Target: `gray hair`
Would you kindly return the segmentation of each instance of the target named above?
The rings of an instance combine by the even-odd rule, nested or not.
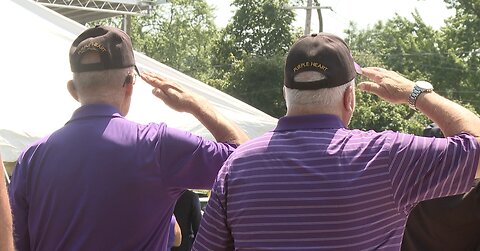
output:
[[[127,75],[134,70],[132,66],[128,68],[114,69],[105,70],[101,71],[94,71],[77,73],[73,73],[73,81],[76,88],[81,91],[95,90],[106,89],[115,89],[122,86],[124,82]]]
[[[314,106],[326,108],[333,107],[339,104],[342,100],[346,89],[350,86],[354,87],[355,81],[353,78],[353,80],[343,85],[331,88],[326,88],[315,90],[304,90],[292,89],[285,86],[285,99],[287,108],[294,106]],[[304,81],[306,82],[320,80],[326,77],[318,72],[303,72],[305,74],[299,73],[298,79],[296,75],[295,81]]]

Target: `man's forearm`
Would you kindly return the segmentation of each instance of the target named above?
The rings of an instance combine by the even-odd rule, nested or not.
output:
[[[433,92],[431,93],[423,93],[418,99],[416,105],[419,110],[439,126],[445,136],[452,136],[462,132],[468,133],[480,139],[480,118],[470,110]]]
[[[198,102],[199,105],[194,109],[193,108],[191,113],[211,132],[217,141],[221,142],[225,142],[235,144],[239,144],[243,143],[249,139],[243,130],[222,115],[218,112],[209,104],[207,100],[202,101]]]
[[[144,72],[141,76],[144,81],[154,87],[153,94],[164,101],[169,106],[173,109],[180,112],[187,112],[193,115],[210,131],[217,141],[235,144],[240,144],[248,140],[248,136],[237,126],[215,110],[206,99],[191,92],[169,79],[150,72]]]
[[[471,134],[480,142],[480,118],[469,110],[433,92],[424,92],[417,97],[415,106],[419,110],[439,126],[445,136],[452,136],[464,132]],[[415,83],[407,79],[394,71],[389,71],[382,68],[368,67],[362,69],[362,75],[368,77],[371,81],[362,82],[358,84],[359,89],[372,93],[389,102],[399,104],[407,104],[409,97],[414,89]],[[477,169],[477,177],[480,177],[480,160]]]
[[[480,118],[470,110],[433,92],[422,94],[417,100],[416,107],[424,114],[439,126],[445,136],[452,136],[464,132],[468,133],[476,137],[478,142],[480,142]],[[480,160],[476,173],[476,178],[480,177]]]

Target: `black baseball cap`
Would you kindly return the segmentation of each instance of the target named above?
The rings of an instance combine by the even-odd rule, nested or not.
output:
[[[111,69],[119,69],[133,66],[138,74],[140,74],[135,64],[135,60],[130,37],[124,32],[118,28],[106,26],[96,26],[86,30],[75,39],[70,49],[70,64],[72,72],[80,72],[97,71]],[[100,58],[100,63],[82,64],[81,61],[83,57],[87,52],[95,52],[99,54]]]
[[[342,85],[347,83],[354,79],[357,73],[360,73],[360,68],[355,62],[347,45],[342,39],[335,35],[328,33],[317,33],[309,35],[303,36],[298,40],[294,44],[290,49],[287,56],[284,71],[284,85],[289,88],[304,90],[314,90],[324,88],[330,88]],[[326,78],[317,81],[305,82],[295,81],[295,76],[300,73],[307,71],[316,71],[321,73]]]

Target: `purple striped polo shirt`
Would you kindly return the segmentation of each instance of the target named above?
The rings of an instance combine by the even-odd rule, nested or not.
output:
[[[200,250],[399,250],[408,213],[416,203],[423,200],[465,192],[469,189],[474,176],[480,153],[476,138],[466,134],[445,138],[428,138],[388,131],[380,132],[345,129],[338,117],[331,115],[311,115],[281,118],[275,130],[244,144],[231,155],[222,168],[215,183],[194,248]]]

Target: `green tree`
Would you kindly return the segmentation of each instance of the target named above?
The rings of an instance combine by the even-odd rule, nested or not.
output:
[[[186,74],[204,81],[207,80],[212,73],[211,60],[211,48],[218,33],[217,29],[214,23],[213,9],[203,0],[171,0],[168,4],[160,5],[149,15],[143,17],[135,18],[132,23],[132,38],[138,49],[153,58]]]
[[[428,56],[435,47],[431,45],[436,43],[430,39],[425,38],[435,38],[436,33],[421,20],[418,14],[414,14],[414,22],[397,15],[384,23],[379,22],[369,29],[358,30],[354,23],[346,31],[347,37],[346,41],[350,46],[354,57],[358,63],[364,66],[376,66],[383,67],[400,72],[411,79],[426,79],[430,81],[430,77],[422,67],[427,67],[432,64],[432,59]],[[357,106],[355,114],[351,122],[351,127],[363,129],[372,129],[378,131],[389,129],[399,131],[419,134],[425,125],[429,123],[427,118],[405,106],[393,105],[386,102],[371,94],[357,91]],[[361,77],[359,81],[365,80]]]
[[[293,39],[293,35],[291,25],[294,19],[294,12],[283,7],[288,3],[288,0],[234,0],[232,4],[237,9],[232,19],[223,31],[223,35],[219,41],[218,45],[219,51],[224,58],[228,58],[232,53],[237,59],[247,54],[261,56],[269,56],[286,53]]]
[[[151,12],[143,16],[132,16],[131,21],[130,34],[134,48],[139,51],[155,59],[160,62],[176,69],[186,74],[204,81],[209,79],[213,72],[211,65],[212,60],[211,55],[212,46],[218,35],[217,29],[214,23],[213,9],[207,4],[205,0],[170,0],[168,4],[157,5]],[[119,17],[101,21],[101,22],[119,27],[121,23],[121,19]]]
[[[234,62],[241,59],[246,56],[256,55],[261,57],[285,54],[294,39],[291,24],[294,19],[294,15],[293,11],[283,8],[289,0],[234,0],[232,5],[236,7],[236,12],[226,27],[221,31],[221,35],[214,48],[214,65],[219,69],[225,71],[229,71]]]
[[[354,56],[359,63],[366,66],[380,66],[400,72],[410,79],[424,79],[433,82],[436,92],[465,104],[472,101],[472,94],[478,94],[475,85],[468,82],[468,72],[472,72],[467,63],[471,58],[472,51],[463,55],[455,54],[455,51],[465,51],[465,48],[459,49],[453,45],[452,41],[447,40],[445,31],[453,32],[448,22],[446,27],[438,31],[425,24],[418,13],[413,12],[413,22],[397,15],[386,22],[379,22],[372,27],[364,30],[358,30],[353,24],[346,32],[348,36],[347,41],[351,46]],[[390,105],[368,94],[360,93],[358,97],[359,106],[356,113],[361,115],[354,118],[352,125],[359,128],[380,130],[386,128],[407,132],[418,133],[428,121],[425,117],[415,113],[405,106],[396,106]],[[474,19],[470,14],[469,18]],[[369,104],[363,107],[362,104]]]
[[[453,57],[456,64],[460,66],[461,70],[457,74],[462,77],[456,82],[451,82],[452,87],[450,91],[452,96],[465,102],[469,102],[475,107],[477,112],[480,112],[480,37],[479,28],[480,30],[480,0],[445,0],[449,8],[455,8],[455,15],[446,20],[446,26],[442,28],[442,39],[441,50]]]
[[[275,55],[270,57],[247,56],[241,60],[238,60],[233,63],[232,72],[229,77],[230,84],[223,89],[228,93],[232,93],[237,98],[269,114],[274,117],[279,117],[284,115],[286,111],[285,103],[282,92],[283,80],[283,67],[284,57],[279,55]]]
[[[455,66],[453,59],[441,51],[440,44],[442,43],[439,31],[435,31],[429,26],[425,24],[417,12],[413,13],[413,21],[410,21],[406,18],[397,15],[384,23],[379,22],[369,29],[359,32],[351,28],[347,30],[348,42],[361,62],[362,54],[370,55],[374,55],[381,60],[382,64],[393,70],[400,72],[412,79],[425,79],[435,83],[436,90],[443,90],[445,86],[449,87],[451,82],[458,81],[458,67]]]
[[[394,105],[384,101],[373,95],[360,91],[356,91],[357,103],[355,113],[351,120],[350,127],[359,129],[368,130],[382,131],[387,129],[397,131],[409,133],[420,134],[425,126],[430,123],[426,117],[419,113],[412,110],[406,106]]]
[[[212,83],[221,89],[251,105],[256,107],[273,116],[278,117],[284,115],[285,109],[281,90],[283,79],[283,71],[284,57],[297,35],[291,25],[294,19],[294,12],[283,8],[289,0],[234,0],[232,4],[236,7],[236,11],[230,23],[221,31],[221,35],[214,48],[213,64],[216,70]]]

